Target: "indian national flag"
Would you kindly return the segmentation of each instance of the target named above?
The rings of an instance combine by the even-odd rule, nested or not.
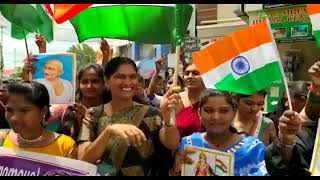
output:
[[[307,4],[307,7],[310,20],[312,25],[312,29],[316,40],[317,47],[320,47],[320,4]]]
[[[263,22],[247,28],[246,28],[227,36],[223,39],[192,55],[193,61],[198,68],[205,84],[207,88],[211,88],[249,95],[257,93],[259,91],[264,89],[272,84],[272,82],[283,79],[280,59],[268,22]]]
[[[45,9],[46,7],[47,11],[58,24],[65,22],[67,20],[68,20],[76,15],[85,9],[92,5],[93,4],[45,4]]]
[[[79,42],[92,38],[101,38],[101,37],[117,39],[122,39],[144,43],[153,44],[168,44],[175,43],[176,32],[177,26],[182,35],[186,33],[193,9],[191,5],[179,5],[181,12],[180,16],[181,18],[176,22],[175,4],[110,4],[106,5],[100,4],[94,4],[89,7],[70,19],[70,21],[74,28],[77,34]]]

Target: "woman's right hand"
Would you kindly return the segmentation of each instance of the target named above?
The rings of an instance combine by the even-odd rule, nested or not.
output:
[[[126,144],[129,146],[135,146],[135,147],[143,145],[141,144],[146,141],[146,138],[143,132],[138,128],[134,125],[128,124],[112,124],[107,127],[107,129],[110,133],[111,136],[116,136],[120,137],[125,140]]]
[[[34,67],[33,62],[38,60],[37,58],[30,53],[28,57],[27,57],[23,60],[24,64],[22,72],[22,77],[23,75],[22,79],[27,81],[30,80],[29,73],[30,71],[33,75],[35,72],[35,65]]]
[[[39,51],[39,53],[46,53],[46,40],[41,34],[37,34],[35,38],[36,38],[35,43],[37,44]]]
[[[188,155],[192,154],[196,152],[197,151],[189,149],[185,149],[179,152],[175,155],[175,161],[174,165],[173,170],[175,173],[181,172],[182,166],[184,164],[191,164],[195,163],[193,161]]]
[[[100,50],[103,51],[101,52],[105,54],[109,52],[110,48],[110,47],[107,41],[103,38],[101,38],[100,45]]]
[[[174,109],[177,115],[184,107],[183,103],[179,94],[179,93],[181,90],[182,89],[178,86],[177,86],[169,89],[169,90],[164,96],[162,101],[161,102],[160,107],[160,111],[163,117],[164,121],[168,124],[170,124],[170,109]]]

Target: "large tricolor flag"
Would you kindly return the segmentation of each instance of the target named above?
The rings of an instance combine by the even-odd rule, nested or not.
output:
[[[213,88],[237,93],[250,95],[264,89],[269,86],[275,81],[283,79],[283,74],[281,71],[282,65],[281,67],[280,58],[268,22],[263,22],[247,28],[246,28],[227,36],[223,39],[192,55],[193,61],[198,68],[207,88]]]
[[[320,47],[320,4],[307,4],[307,8],[310,20],[312,25],[312,29],[315,37],[317,47]]]
[[[182,36],[186,33],[193,9],[191,5],[160,4],[110,4],[106,5],[102,4],[94,4],[70,19],[70,21],[74,28],[77,34],[79,42],[92,38],[101,38],[101,37],[117,39],[122,39],[144,43],[153,44],[170,44],[176,42],[176,35],[177,27],[179,27],[179,32]],[[180,17],[178,21],[176,19],[176,7],[179,7]]]
[[[47,11],[55,21],[59,24],[64,22],[68,20],[76,15],[85,9],[92,5],[93,4],[45,4],[45,9],[46,7]]]

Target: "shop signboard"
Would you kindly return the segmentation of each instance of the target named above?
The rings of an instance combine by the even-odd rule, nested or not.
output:
[[[195,37],[186,37],[185,36],[184,41],[182,45],[182,48],[184,53],[186,62],[188,63],[192,62],[192,53],[193,53],[200,50],[200,39]]]
[[[259,11],[249,13],[249,24],[252,25],[260,22],[268,17],[272,29],[274,34],[274,36],[277,42],[288,42],[307,41],[314,40],[313,32],[312,31],[312,27],[307,11],[306,5],[295,5],[295,6],[276,8],[270,9],[266,9]]]

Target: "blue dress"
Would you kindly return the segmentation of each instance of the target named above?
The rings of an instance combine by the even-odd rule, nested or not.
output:
[[[226,150],[225,152],[234,154],[234,176],[264,176],[268,175],[264,159],[265,151],[265,145],[261,141],[256,138],[251,136],[247,137],[248,136],[241,135],[241,139],[236,143]],[[180,150],[184,149],[187,146],[191,146],[211,149],[200,133],[194,133],[191,135],[183,138],[180,144],[179,149]]]

